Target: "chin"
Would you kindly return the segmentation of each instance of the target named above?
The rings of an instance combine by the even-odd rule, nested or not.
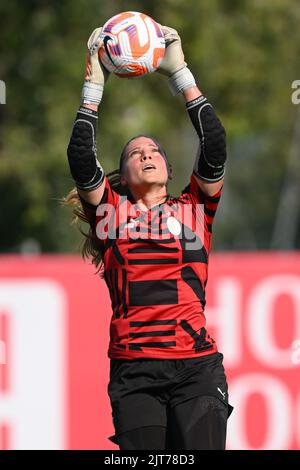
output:
[[[142,181],[150,181],[148,180],[154,181],[158,181],[158,176],[154,174],[145,174],[145,175],[143,174],[141,178]]]

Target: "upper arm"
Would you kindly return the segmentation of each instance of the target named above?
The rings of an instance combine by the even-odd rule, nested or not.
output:
[[[207,226],[209,232],[213,231],[212,230],[212,226],[214,219],[220,200],[222,191],[223,183],[223,179],[217,182],[211,183],[205,182],[196,176],[194,171],[190,179],[190,183],[187,187],[182,194],[186,194],[190,202],[195,209],[195,216],[198,217],[198,215],[203,216]],[[203,209],[197,209],[199,204]]]
[[[94,221],[94,215],[96,218],[96,211],[99,205],[104,204],[108,204],[115,208],[119,205],[120,199],[119,194],[114,191],[111,187],[109,181],[105,175],[103,181],[99,187],[93,190],[87,191],[77,188],[78,193],[80,197],[83,208],[88,217],[88,219]]]
[[[91,204],[97,207],[98,205],[103,204],[109,204],[115,207],[119,205],[120,196],[117,192],[113,190],[107,177],[104,174],[104,178],[101,184],[98,188],[88,191],[77,188],[77,190],[82,199]]]
[[[78,193],[84,200],[90,204],[97,206],[99,205],[102,199],[105,190],[106,184],[106,178],[105,176],[101,184],[98,188],[88,191],[77,188]]]
[[[88,221],[92,230],[96,230],[97,224],[104,216],[105,211],[102,213],[104,211],[96,212],[99,207],[106,210],[107,205],[114,209],[118,207],[120,200],[119,194],[114,191],[111,187],[109,181],[105,175],[104,179],[99,187],[91,191],[87,191],[77,188],[82,207]]]
[[[202,192],[207,196],[214,196],[222,187],[224,183],[224,177],[220,180],[216,182],[209,182],[205,181],[200,178],[195,174],[194,173],[195,179]]]

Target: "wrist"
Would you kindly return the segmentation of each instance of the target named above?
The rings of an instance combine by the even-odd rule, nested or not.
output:
[[[85,106],[90,105],[95,106],[99,106],[100,103],[102,99],[103,91],[103,85],[96,83],[91,82],[86,80],[84,83],[82,90],[81,97],[81,104]]]
[[[97,110],[93,109],[95,107],[88,105],[83,105],[81,104],[78,110],[77,114],[76,119],[79,119],[78,113],[85,116],[86,119],[93,123],[98,120],[98,114]],[[88,119],[91,118],[92,120]]]
[[[81,107],[91,110],[95,112],[98,112],[98,105],[94,104],[82,104]]]
[[[183,90],[182,94],[186,102],[187,103],[200,97],[201,95],[202,97],[202,93],[197,86],[194,86]]]
[[[180,69],[171,75],[168,80],[168,85],[171,92],[173,96],[178,95],[176,94],[182,93],[188,89],[194,87],[196,87],[196,85],[194,77],[192,73],[187,66],[184,66],[184,67]]]

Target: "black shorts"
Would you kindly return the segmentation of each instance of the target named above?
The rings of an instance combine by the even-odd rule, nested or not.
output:
[[[228,418],[234,408],[228,403],[228,386],[223,364],[223,354],[217,352],[212,354],[200,357],[185,359],[154,359],[150,358],[129,360],[115,359],[110,359],[110,380],[108,386],[108,393],[110,398],[115,435],[108,437],[113,443],[118,444],[118,436],[128,431],[146,426],[168,426],[168,408],[198,396],[210,396],[218,398],[226,407],[228,411],[227,416]]]

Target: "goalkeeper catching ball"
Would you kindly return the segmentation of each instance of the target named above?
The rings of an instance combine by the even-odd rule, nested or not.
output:
[[[112,309],[108,355],[110,359],[110,378],[108,386],[115,434],[108,438],[123,450],[176,449],[225,449],[227,421],[232,409],[228,401],[228,386],[223,364],[223,357],[206,328],[205,309],[205,292],[214,218],[221,195],[224,181],[226,154],[225,131],[211,104],[198,88],[185,60],[179,35],[175,29],[162,26],[166,44],[165,56],[156,72],[163,75],[172,95],[182,94],[192,124],[199,138],[199,145],[189,183],[177,198],[168,193],[168,182],[173,176],[171,164],[162,145],[153,137],[143,134],[131,138],[123,148],[118,169],[106,175],[97,157],[96,142],[97,123],[103,91],[109,75],[98,58],[101,28],[97,28],[89,38],[86,74],[82,91],[81,104],[76,117],[67,151],[70,170],[76,186],[66,198],[67,203],[76,205],[75,214],[90,224],[83,251],[83,255],[91,255],[109,289]]]

